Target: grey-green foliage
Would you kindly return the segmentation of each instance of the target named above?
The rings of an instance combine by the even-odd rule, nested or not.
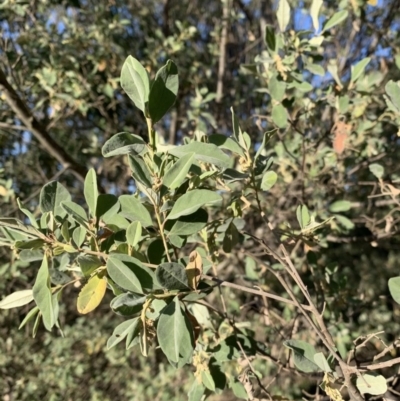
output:
[[[212,328],[210,317],[205,318],[200,314],[208,312],[206,307],[188,309],[191,302],[195,302],[212,292],[213,287],[202,279],[202,273],[208,262],[206,258],[214,259],[212,246],[216,246],[215,232],[228,227],[221,244],[225,252],[231,252],[240,240],[239,231],[233,221],[241,209],[237,202],[231,220],[210,219],[207,209],[219,207],[230,200],[226,190],[235,190],[234,185],[240,183],[257,192],[260,183],[250,180],[250,174],[242,172],[242,167],[227,152],[234,151],[249,168],[255,163],[251,155],[251,140],[249,135],[242,131],[235,116],[235,137],[208,143],[206,137],[190,141],[184,146],[160,146],[153,124],[162,118],[175,101],[178,88],[178,69],[171,60],[159,70],[148,92],[144,69],[137,60],[129,56],[123,67],[121,77],[122,85],[137,107],[143,111],[149,125],[149,145],[137,136],[126,132],[114,135],[104,144],[102,152],[104,157],[128,155],[137,190],[135,194],[126,194],[116,197],[110,194],[99,194],[96,172],[91,168],[85,179],[84,194],[90,219],[84,207],[72,201],[63,186],[56,182],[45,185],[41,193],[42,216],[37,230],[16,221],[3,219],[0,223],[5,230],[18,230],[18,249],[43,249],[42,262],[33,289],[33,298],[39,309],[32,309],[29,319],[36,317],[33,333],[37,333],[41,320],[48,331],[55,325],[61,329],[59,317],[61,294],[78,280],[83,284],[77,299],[77,308],[80,313],[87,314],[97,308],[106,294],[106,285],[114,296],[110,304],[111,310],[127,319],[116,326],[107,343],[108,349],[125,340],[127,349],[139,345],[144,357],[158,343],[168,360],[173,366],[182,368],[186,364],[195,363],[195,351],[200,322],[207,322],[205,327]],[[213,392],[224,389],[228,382],[220,367],[211,364],[203,368],[199,375],[205,388]],[[33,299],[20,292],[11,295],[0,304],[3,309],[24,305]],[[210,247],[178,256],[179,250],[187,241],[198,241],[200,237],[208,242]],[[266,171],[261,183],[262,190],[271,189],[278,178],[273,171]],[[50,278],[49,263],[63,280],[55,281],[55,274]],[[68,275],[68,271],[77,273],[77,278]],[[160,261],[155,267],[152,263],[155,258]]]
[[[43,188],[40,201],[42,215],[31,212],[29,204],[16,203],[28,220],[0,218],[2,244],[14,247],[21,270],[10,273],[15,283],[38,272],[32,295],[38,307],[31,306],[29,293],[15,293],[1,301],[0,307],[22,306],[27,313],[24,322],[38,335],[42,334],[42,320],[46,329],[56,326],[66,331],[63,317],[80,288],[93,289],[86,297],[87,305],[97,305],[98,298],[105,297],[95,317],[108,322],[107,309],[115,312],[120,320],[111,320],[109,345],[121,350],[120,340],[135,353],[152,356],[156,346],[161,345],[155,366],[159,365],[161,350],[173,367],[192,363],[196,372],[189,394],[190,400],[231,388],[237,398],[247,396],[235,370],[244,350],[264,378],[291,374],[278,370],[268,357],[282,346],[282,332],[286,337],[288,321],[301,320],[292,305],[259,299],[244,292],[239,295],[221,289],[226,310],[220,309],[215,283],[202,278],[195,289],[185,270],[194,263],[199,253],[204,269],[226,279],[289,297],[268,269],[283,269],[261,246],[283,244],[289,248],[297,270],[325,317],[337,348],[342,355],[355,346],[352,341],[383,326],[387,332],[385,340],[398,331],[389,303],[398,300],[397,262],[394,256],[396,224],[395,215],[398,199],[395,139],[399,124],[398,83],[377,66],[378,54],[366,58],[356,49],[340,59],[341,48],[333,49],[357,16],[357,38],[365,32],[361,7],[352,3],[342,10],[324,3],[325,22],[320,26],[321,1],[313,0],[310,11],[315,34],[298,30],[291,20],[294,12],[289,1],[281,0],[275,16],[281,32],[267,24],[263,49],[255,45],[246,57],[252,64],[225,70],[225,97],[218,113],[212,109],[213,67],[199,62],[201,48],[213,51],[213,46],[185,46],[184,58],[178,53],[192,33],[177,20],[180,38],[159,41],[163,56],[170,52],[177,64],[169,60],[159,69],[154,65],[159,52],[151,50],[146,66],[129,56],[121,72],[121,84],[137,108],[127,108],[120,95],[113,99],[118,74],[106,75],[105,82],[98,82],[99,74],[87,73],[101,68],[103,53],[88,51],[94,66],[64,58],[63,52],[52,52],[51,67],[35,66],[46,57],[25,57],[26,63],[14,61],[16,66],[30,64],[35,73],[27,73],[24,90],[32,91],[32,99],[46,98],[36,110],[66,110],[52,121],[58,139],[70,143],[83,138],[59,127],[70,126],[75,108],[86,117],[75,125],[91,132],[86,125],[96,120],[95,137],[104,142],[102,153],[105,158],[128,155],[132,184],[127,190],[126,175],[117,173],[113,194],[99,194],[96,186],[111,183],[91,169],[82,188],[70,184],[72,197],[59,182],[53,181]],[[334,363],[314,331],[301,324],[295,338],[285,338],[297,370],[329,372]],[[168,130],[176,112],[181,131],[194,128],[181,146],[167,145],[160,134]],[[123,26],[127,21],[109,23],[93,31],[114,38],[113,24]],[[85,142],[81,160],[101,154],[98,148]],[[119,46],[105,46],[108,66],[121,62],[108,55],[120,52]],[[256,125],[269,130],[263,134],[248,122],[239,121],[246,112],[256,117]],[[233,136],[210,134],[209,126],[231,131]],[[12,197],[12,185],[2,178],[1,191]],[[109,101],[105,107],[92,92],[99,89]],[[47,162],[43,171],[50,177],[59,169]],[[290,385],[290,397],[301,397],[299,385]],[[192,302],[206,300],[209,308],[192,306]],[[232,104],[238,114],[232,113],[232,125],[226,117]],[[156,34],[147,36],[149,48],[154,45]],[[35,37],[42,38],[39,24],[34,24]],[[24,5],[17,4],[15,12],[24,15]],[[96,398],[96,387],[91,383],[90,396]],[[371,233],[358,234],[365,224]],[[218,38],[220,26],[208,37]],[[357,381],[359,392],[365,393],[365,386]],[[147,125],[149,141],[141,134]],[[379,392],[384,378],[377,375]],[[62,41],[67,49],[74,38]],[[317,81],[329,71],[322,86]],[[230,12],[242,20],[234,6]],[[146,20],[145,9],[136,10]],[[69,26],[75,23],[74,17],[65,22]],[[141,364],[142,373],[153,377]],[[152,24],[140,23],[144,30]],[[177,100],[179,86],[183,97]],[[274,344],[269,351],[263,344]],[[22,262],[32,263],[26,270]],[[25,47],[22,34],[19,45]]]

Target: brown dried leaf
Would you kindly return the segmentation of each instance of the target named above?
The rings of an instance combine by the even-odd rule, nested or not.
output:
[[[189,256],[189,262],[187,266],[186,267],[186,272],[190,288],[194,289],[196,290],[202,274],[203,272],[203,265],[201,256],[195,251],[193,251]]]
[[[332,128],[331,132],[334,136],[333,141],[333,148],[338,155],[342,154],[346,147],[346,143],[348,138],[351,131],[352,125],[350,124],[346,124],[345,122],[341,121],[337,121]]]

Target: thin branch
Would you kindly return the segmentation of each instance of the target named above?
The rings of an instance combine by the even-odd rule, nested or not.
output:
[[[165,0],[163,12],[163,32],[165,37],[167,37],[170,35],[169,24],[169,18],[170,4],[170,0]]]
[[[66,168],[70,169],[73,174],[81,181],[84,181],[87,171],[85,167],[77,163],[64,148],[57,143],[42,124],[34,117],[24,102],[7,80],[4,70],[0,69],[0,89],[2,90],[6,100],[10,107],[27,128],[34,136],[46,151]]]
[[[383,369],[389,367],[390,367],[396,364],[400,364],[400,357],[399,357],[387,361],[374,364],[365,365],[361,364],[360,367],[369,370],[374,370]]]
[[[221,0],[223,5],[222,26],[221,36],[219,50],[219,58],[218,77],[216,95],[216,102],[219,103],[221,102],[223,95],[223,80],[225,71],[226,55],[226,48],[228,32],[228,28],[230,5],[230,0]]]
[[[227,287],[231,288],[245,292],[250,293],[277,300],[277,301],[292,305],[294,306],[298,306],[298,304],[290,299],[284,298],[274,294],[261,290],[257,290],[247,287],[225,281],[212,276],[204,275],[203,278],[214,281],[218,283],[218,285]],[[300,305],[304,309],[310,311],[310,307],[307,305]]]
[[[25,131],[29,131],[30,130],[26,127],[17,125],[14,125],[6,123],[0,122],[0,128],[8,129],[13,130]]]

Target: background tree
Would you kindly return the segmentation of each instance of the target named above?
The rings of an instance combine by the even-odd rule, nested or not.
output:
[[[0,86],[1,193],[2,216],[24,218],[17,199],[36,217],[40,216],[39,193],[44,184],[56,179],[69,189],[75,203],[85,204],[83,181],[89,168],[95,168],[100,191],[117,195],[133,193],[137,188],[126,159],[102,157],[101,148],[117,132],[131,132],[149,141],[149,134],[143,114],[121,90],[119,79],[121,68],[129,53],[139,60],[152,76],[170,58],[179,67],[179,90],[174,107],[155,127],[163,144],[182,144],[185,137],[205,141],[211,134],[233,135],[231,106],[253,146],[248,150],[253,160],[267,130],[271,135],[262,156],[267,158],[278,178],[269,173],[258,192],[244,190],[246,186],[224,176],[236,197],[228,198],[223,209],[215,209],[213,217],[222,224],[215,275],[229,283],[261,289],[287,298],[287,292],[269,269],[279,269],[288,262],[266,255],[283,243],[320,312],[325,305],[324,316],[341,358],[355,357],[355,364],[374,364],[377,354],[392,360],[398,359],[396,307],[387,285],[389,279],[398,275],[399,149],[399,71],[398,0],[381,3],[358,1],[297,3],[252,1],[170,2],[112,2],[100,4],[87,2],[4,2],[1,15]],[[30,399],[167,399],[184,397],[194,380],[189,370],[182,375],[171,368],[160,351],[150,351],[148,359],[138,358],[138,351],[125,353],[117,347],[105,352],[107,338],[122,319],[110,312],[111,294],[91,315],[81,318],[74,302],[62,302],[59,316],[65,339],[54,329],[52,336],[39,328],[36,339],[27,339],[27,333],[15,331],[30,308],[2,312],[1,346],[4,351],[0,363],[3,398]],[[281,347],[284,341],[304,340],[324,350],[324,345],[299,309],[253,294],[222,286],[221,298],[215,290],[209,299],[227,319],[201,312],[193,313],[207,334],[207,318],[220,337],[231,319],[254,329],[251,338],[266,346],[252,355],[239,348],[238,364],[222,368],[230,376],[252,381],[256,392],[264,385],[272,395],[282,394],[288,397],[329,397],[330,382],[325,379],[325,394],[317,387],[323,376],[297,375],[288,349]],[[33,287],[40,263],[2,247],[2,294]],[[253,390],[233,380],[221,397],[250,397]],[[393,395],[397,388],[396,370],[388,362],[382,372]],[[76,299],[80,288],[66,287],[62,299]],[[319,222],[327,221],[317,233],[311,227],[310,214]],[[295,282],[290,287],[302,303],[301,283]],[[246,173],[246,159],[236,158],[240,170]],[[126,382],[128,367],[132,368],[132,381]],[[397,282],[392,279],[391,292],[396,295]],[[247,371],[260,373],[260,382]],[[282,271],[282,276],[288,281],[290,273]],[[46,342],[50,351],[41,348]],[[218,382],[215,371],[211,379]]]

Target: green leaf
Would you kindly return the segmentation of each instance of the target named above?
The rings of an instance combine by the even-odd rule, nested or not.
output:
[[[35,338],[40,324],[41,319],[42,321],[42,317],[41,313],[38,313],[36,316],[36,317],[32,332],[32,337]]]
[[[175,297],[172,302],[163,309],[157,324],[157,336],[160,347],[169,360],[176,363],[187,363],[190,359],[192,355],[194,346],[193,341],[193,334],[191,326],[186,315],[181,307],[178,297]]]
[[[122,195],[118,198],[121,205],[121,212],[122,216],[123,216],[129,220],[134,221],[138,221],[145,227],[152,226],[152,220],[150,214],[140,201],[133,195]]]
[[[395,107],[398,113],[399,111],[400,113],[400,84],[399,82],[395,82],[391,80],[385,85],[385,90],[388,96],[389,96],[392,103]]]
[[[338,109],[341,114],[345,114],[349,109],[350,101],[350,99],[348,95],[343,95],[345,96],[340,96],[338,100]]]
[[[353,66],[351,66],[351,82],[356,82],[359,77],[363,74],[366,67],[369,63],[371,59],[370,57],[366,57]]]
[[[270,51],[273,52],[277,51],[276,50],[276,38],[274,30],[274,27],[270,25],[266,25],[265,30],[264,39],[265,43]]]
[[[92,167],[88,172],[85,178],[84,187],[84,193],[85,199],[92,217],[96,216],[96,209],[97,205],[98,193],[97,178],[95,170]]]
[[[195,212],[204,205],[214,203],[222,200],[222,197],[220,195],[213,191],[202,189],[196,189],[186,193],[179,198],[175,203],[172,209],[167,218],[169,220],[176,219],[182,216],[189,215]]]
[[[276,15],[277,15],[278,24],[281,32],[284,32],[290,20],[290,12],[291,12],[289,4],[287,0],[279,0],[279,3]]]
[[[248,399],[247,393],[242,383],[236,379],[231,379],[230,382],[230,386],[235,396],[238,398],[246,400]]]
[[[296,81],[294,81],[289,85],[288,86],[289,88],[293,88],[293,87],[302,92],[305,93],[309,92],[314,89],[312,85],[309,83],[305,81],[300,82]]]
[[[234,111],[233,106],[232,108],[231,106],[230,111],[231,109],[232,119],[233,135],[235,139],[238,143],[240,143],[241,129],[239,125],[239,121]]]
[[[259,276],[257,273],[256,268],[257,270],[257,265],[254,259],[247,256],[245,260],[245,270],[246,278],[250,280],[259,280]]]
[[[158,319],[162,310],[167,306],[167,302],[164,301],[166,300],[160,299],[153,299],[151,303],[151,307],[147,309],[146,313],[146,317],[154,321]]]
[[[171,290],[186,290],[190,289],[187,276],[185,267],[180,264],[172,262],[173,263],[163,263],[158,266],[155,273],[159,284],[164,288]]]
[[[231,222],[228,227],[224,235],[223,242],[223,249],[225,253],[230,253],[234,247],[239,241],[239,233],[235,225]]]
[[[248,141],[246,141],[245,136],[246,134],[242,132],[241,127],[240,129],[239,121],[235,113],[234,112],[233,107],[231,107],[232,118],[233,132],[234,137],[241,147],[242,149],[247,150],[249,149],[249,143],[250,138],[248,136]]]
[[[153,124],[159,121],[169,110],[173,105],[175,103],[179,87],[178,69],[174,61],[168,60],[165,66],[161,67],[157,73],[151,88],[149,98],[149,113]]]
[[[316,75],[323,76],[325,75],[325,70],[322,66],[317,64],[311,63],[306,62],[305,67],[307,70]]]
[[[43,251],[41,250],[23,250],[19,253],[19,257],[21,261],[31,262],[34,261],[38,261],[43,259]]]
[[[223,173],[223,178],[226,183],[230,183],[238,181],[241,181],[247,178],[249,178],[249,174],[247,173],[242,173],[234,169],[227,168],[229,169],[225,169]]]
[[[84,227],[89,230],[89,224],[87,216],[85,210],[79,205],[71,201],[63,201],[61,204],[62,208],[68,213],[68,215],[72,217],[76,222]]]
[[[41,313],[41,314],[45,328],[49,331],[51,330],[55,323],[53,307],[52,294],[50,287],[50,277],[47,256],[44,256],[43,260],[38,272],[35,283],[33,287],[33,297]]]
[[[147,255],[149,262],[149,263],[158,265],[159,264],[164,261],[165,261],[166,257],[164,245],[162,240],[158,238],[157,238],[150,243],[147,250]]]
[[[380,179],[383,177],[384,173],[384,167],[381,165],[377,163],[373,163],[369,165],[369,169],[374,176],[379,179]]]
[[[18,328],[19,331],[22,327],[23,327],[39,313],[39,309],[36,305],[34,308],[29,311],[23,320]]]
[[[319,352],[314,355],[314,361],[316,364],[322,371],[327,372],[332,372],[332,371],[326,358],[323,353]]]
[[[136,221],[131,223],[128,227],[126,231],[126,235],[127,241],[130,246],[134,247],[137,245],[141,238],[142,234],[142,226],[140,222]]]
[[[42,213],[51,212],[56,216],[64,217],[66,213],[62,207],[61,202],[71,200],[71,196],[68,191],[64,186],[59,183],[55,181],[51,181],[43,187],[40,193],[40,198],[39,202],[40,208]]]
[[[351,209],[351,202],[345,200],[341,200],[335,202],[329,206],[329,211],[333,213],[338,213],[347,211]]]
[[[115,135],[106,141],[102,148],[102,155],[107,158],[112,156],[128,154],[134,155],[138,155],[144,153],[146,145],[142,138],[136,135],[124,132]]]
[[[115,195],[109,194],[100,194],[97,199],[96,214],[96,219],[98,220],[103,217],[103,220],[108,217],[112,217],[120,210],[120,205],[118,199]]]
[[[263,134],[263,138],[259,148],[258,149],[254,158],[254,162],[258,160],[269,141],[271,139],[275,132],[275,130],[271,131],[268,131]]]
[[[110,337],[107,342],[107,349],[110,349],[119,343],[126,338],[129,333],[135,330],[135,329],[138,325],[140,321],[139,317],[135,317],[135,318],[127,320],[120,324],[114,329],[113,333]]]
[[[143,304],[146,300],[146,296],[141,295],[132,293],[123,293],[114,298],[111,302],[110,306],[113,310],[115,312],[120,315],[125,316],[130,316],[139,313],[142,309]]]
[[[114,215],[115,216],[109,216],[107,212],[102,218],[103,222],[107,225],[109,226],[110,225],[115,226],[121,230],[126,229],[129,225],[129,221],[120,214],[119,213]]]
[[[149,98],[150,87],[148,74],[144,67],[142,66],[140,62],[131,56],[128,56],[123,65],[120,78],[121,86],[125,92],[130,98],[134,102],[135,106],[145,113],[146,108],[146,104]]]
[[[204,393],[205,392],[205,388],[203,384],[196,378],[195,378],[190,389],[188,393],[188,401],[201,401]]]
[[[151,188],[152,186],[152,178],[149,170],[146,164],[141,158],[141,157],[129,155],[129,163],[131,170],[133,178],[137,181],[141,183],[147,188]]]
[[[339,214],[335,214],[335,218],[341,226],[343,226],[345,229],[350,230],[354,228],[355,226],[355,224],[349,219],[345,216]]]
[[[126,348],[127,350],[139,343],[139,341],[138,336],[143,327],[143,324],[139,317],[136,324],[132,324],[128,333],[126,337]]]
[[[46,242],[47,237],[38,230],[31,226],[27,226],[17,219],[10,217],[0,218],[0,227],[3,227],[3,232],[7,237],[13,241],[20,240],[25,240],[28,238],[36,239],[39,238]]]
[[[311,5],[310,12],[314,29],[317,31],[319,30],[319,15],[320,9],[323,3],[323,0],[313,0]]]
[[[271,97],[273,99],[279,102],[282,101],[285,94],[286,88],[286,83],[283,81],[278,80],[276,76],[274,74],[269,81],[269,82],[268,86]]]
[[[31,224],[34,228],[39,229],[39,225],[38,225],[36,220],[33,214],[27,209],[23,207],[19,199],[20,198],[17,198],[17,202],[19,210],[27,216]]]
[[[296,211],[297,219],[299,223],[300,227],[302,229],[308,226],[311,220],[311,217],[308,210],[307,206],[303,205],[299,205]]]
[[[203,209],[199,209],[194,213],[185,216],[181,216],[173,225],[168,235],[169,236],[177,235],[178,236],[182,236],[191,235],[197,233],[201,230],[207,225],[208,217],[208,213]]]
[[[0,301],[0,309],[9,309],[25,305],[33,301],[33,293],[32,289],[29,289],[25,290],[17,291],[7,296]]]
[[[179,187],[185,180],[190,168],[192,165],[195,158],[195,153],[191,152],[193,153],[188,153],[180,158],[172,167],[168,169],[163,178],[163,185],[170,189],[174,189]]]
[[[104,264],[97,256],[93,255],[82,254],[78,256],[77,261],[82,272],[82,273],[85,277],[89,277],[97,268],[104,265]]]
[[[213,393],[216,389],[215,387],[215,383],[211,374],[209,370],[205,370],[201,371],[201,379],[204,386],[211,391],[213,391]]]
[[[356,385],[361,394],[365,394],[366,393],[374,395],[380,395],[386,393],[387,389],[387,384],[385,376],[379,375],[367,374],[363,374],[356,379]]]
[[[300,340],[288,340],[283,342],[285,346],[293,351],[294,365],[301,371],[308,373],[317,372],[322,370],[319,367],[314,361],[314,357],[317,353],[315,349],[312,345]]]
[[[188,153],[195,153],[195,159],[203,162],[213,164],[218,167],[223,168],[229,167],[231,164],[231,158],[215,145],[210,143],[196,142],[192,142],[186,145],[178,146],[173,148],[168,151],[172,156],[181,157]]]
[[[45,242],[44,240],[40,239],[31,239],[33,240],[21,241],[16,241],[14,244],[14,245],[16,249],[20,249],[31,250],[38,249],[42,248]]]
[[[182,248],[186,242],[187,239],[185,237],[173,235],[170,235],[168,238],[169,242],[175,247],[178,248]]]
[[[244,152],[236,140],[233,139],[222,134],[213,134],[209,136],[208,135],[208,139],[209,143],[216,145],[219,148],[228,150],[239,155],[244,156]]]
[[[107,271],[112,280],[118,285],[123,288],[129,291],[142,294],[143,292],[141,284],[139,280],[131,268],[127,266],[124,262],[116,258],[111,254],[106,263],[107,267]]]
[[[79,226],[73,231],[73,235],[72,237],[75,244],[79,249],[82,245],[86,237],[87,232],[85,228],[81,226]]]
[[[129,268],[133,271],[135,275],[138,279],[142,287],[143,288],[152,290],[153,289],[159,289],[159,287],[155,275],[154,271],[148,267],[143,265],[142,264],[139,259],[137,259],[129,255],[120,253],[113,253],[109,256],[115,259],[117,259],[121,261]]]
[[[340,88],[344,87],[343,86],[340,80],[338,73],[338,67],[334,60],[333,62],[331,59],[331,61],[327,67],[328,72],[330,73],[335,81],[339,87]]]
[[[324,32],[339,24],[345,20],[348,16],[348,11],[346,10],[343,10],[336,12],[329,20],[325,22],[323,27],[322,32]]]
[[[98,307],[102,300],[105,294],[107,287],[107,282],[105,278],[101,278],[97,275],[93,275],[89,280],[82,288],[78,296],[77,301],[77,308],[78,312],[82,314],[86,314],[92,311]]]
[[[286,127],[287,125],[287,114],[286,110],[282,104],[275,104],[272,109],[272,113],[271,116],[273,121],[276,125],[277,126],[282,129]]]
[[[328,224],[336,217],[331,217],[321,222],[316,222],[314,217],[311,217],[310,222],[308,225],[301,230],[302,234],[305,235],[315,232]]]
[[[399,304],[400,304],[400,276],[396,277],[393,277],[388,280],[388,283],[389,291],[393,299]]]
[[[263,191],[267,191],[271,189],[275,184],[277,180],[277,174],[273,171],[267,171],[263,176],[261,183],[261,188]]]

